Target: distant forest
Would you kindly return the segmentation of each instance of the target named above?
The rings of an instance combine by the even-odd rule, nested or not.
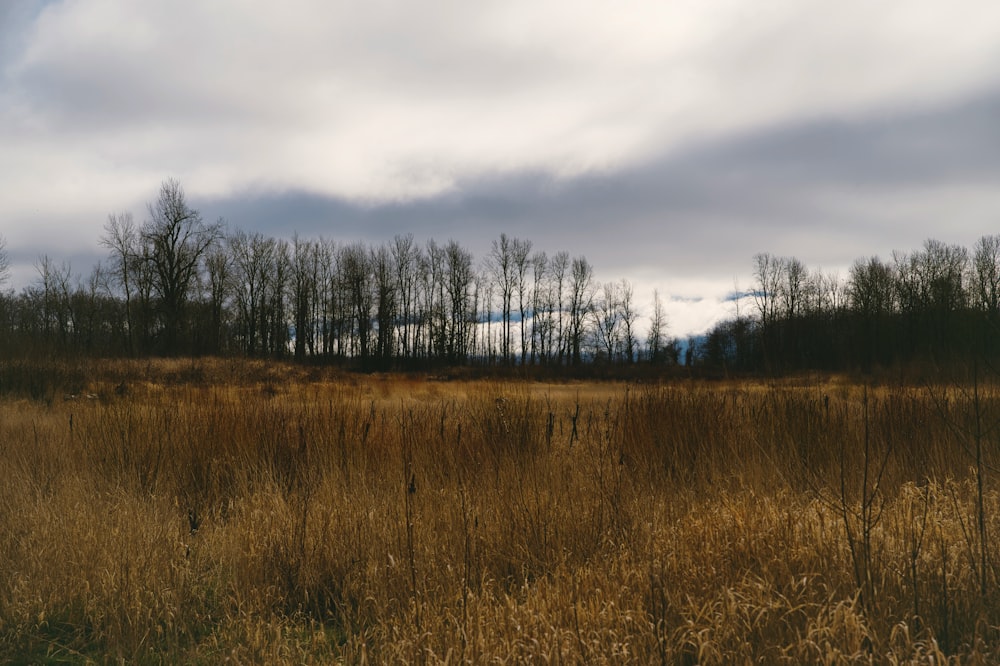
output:
[[[637,329],[640,310],[628,280],[598,283],[587,258],[535,250],[531,241],[501,235],[480,261],[457,242],[418,244],[410,234],[376,246],[294,237],[290,242],[230,228],[222,221],[207,223],[188,205],[179,182],[166,180],[140,225],[129,212],[110,214],[100,241],[109,254],[85,277],[73,274],[69,266],[40,256],[37,280],[19,293],[0,293],[0,353],[3,357],[236,355],[331,363],[364,370],[416,369],[449,366],[531,366],[589,368],[671,366],[749,373],[811,370],[868,371],[926,361],[945,362],[996,357],[1000,351],[1000,235],[983,236],[971,250],[929,239],[919,251],[856,260],[846,278],[811,271],[797,259],[758,254],[753,258],[754,284],[746,294],[734,294],[734,316],[684,345],[668,336],[668,322],[658,294],[648,308],[644,330]],[[0,239],[0,284],[10,263]]]
[[[696,362],[706,366],[743,371],[785,372],[810,369],[865,372],[916,365],[994,361],[1000,350],[1000,235],[981,236],[970,253],[966,248],[929,239],[919,251],[894,253],[888,262],[874,256],[854,261],[845,282],[836,276],[809,271],[798,259],[759,254],[754,257],[754,285],[749,294],[753,306],[712,329],[696,350]]]

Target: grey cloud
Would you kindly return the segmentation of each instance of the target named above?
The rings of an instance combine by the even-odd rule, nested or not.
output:
[[[298,117],[312,112],[300,106],[322,105],[327,116],[337,114],[337,102],[300,99],[322,89],[345,91],[344,105],[353,105],[358,98],[453,101],[481,98],[497,99],[557,84],[568,68],[552,55],[526,46],[516,50],[494,48],[483,40],[484,21],[477,5],[457,5],[444,15],[394,3],[389,7],[368,6],[362,11],[327,5],[319,9],[290,6],[287,26],[263,24],[252,11],[231,13],[224,24],[214,12],[197,7],[189,12],[154,10],[139,12],[149,25],[101,26],[102,38],[69,36],[63,41],[50,36],[38,52],[28,53],[14,47],[15,39],[6,40],[10,80],[9,87],[33,116],[46,119],[51,129],[73,133],[139,128],[232,126],[233,122],[295,122]],[[19,3],[0,4],[0,26],[9,21],[27,29],[46,1],[23,3],[32,10],[18,10]],[[67,9],[65,14],[82,21],[90,20],[83,12]],[[67,29],[63,15],[53,33]]]
[[[695,296],[675,295],[671,295],[668,300],[675,303],[701,303],[704,299],[703,297]]]
[[[272,234],[381,242],[400,232],[443,241],[454,237],[481,257],[501,232],[529,239],[540,249],[587,255],[603,280],[621,277],[655,283],[662,293],[714,294],[702,303],[670,302],[674,310],[703,312],[715,297],[747,285],[754,252],[795,255],[811,267],[838,269],[860,256],[916,247],[928,236],[969,244],[1000,220],[1000,193],[994,186],[1000,167],[1000,88],[956,100],[956,94],[997,83],[999,8],[982,0],[952,5],[894,0],[874,14],[862,0],[821,8],[785,0],[748,10],[729,3],[668,3],[624,13],[599,2],[350,3],[303,0],[248,6],[238,0],[162,3],[21,0],[0,3],[0,166],[7,189],[0,206],[3,223],[45,231],[16,239],[32,259],[38,247],[61,259],[56,239],[85,237],[95,247],[105,213],[129,206],[140,218],[161,177],[178,176],[207,220],[223,215],[235,225]],[[934,108],[926,100],[951,100]]]
[[[4,70],[15,55],[23,48],[26,38],[27,29],[31,22],[46,5],[52,4],[53,0],[19,0],[0,3],[0,71]]]
[[[1000,114],[1000,93],[991,92],[941,108],[863,118],[811,122],[788,128],[780,128],[733,143],[724,144],[704,152],[692,162],[700,168],[737,174],[748,168],[790,184],[810,185],[826,181],[863,187],[929,183],[994,174],[1000,166],[1000,135],[996,131],[996,121]]]
[[[35,117],[44,119],[51,130],[80,135],[96,132],[117,132],[141,129],[152,131],[166,127],[184,126],[188,128],[239,123],[251,118],[264,116],[269,103],[265,97],[256,100],[260,107],[250,106],[238,97],[222,94],[223,83],[211,84],[191,76],[186,63],[158,63],[139,55],[129,55],[108,49],[88,53],[77,60],[65,59],[55,67],[45,63],[29,65],[19,70],[12,88]]]
[[[723,296],[722,301],[728,303],[737,302],[749,297],[756,296],[763,293],[755,290],[740,290],[738,291],[734,290]]]
[[[902,220],[862,201],[867,195],[889,192],[901,197],[950,184],[995,183],[1000,171],[1000,139],[993,120],[1000,116],[1000,93],[989,91],[948,106],[866,117],[818,119],[703,143],[621,170],[561,180],[541,170],[462,177],[450,191],[428,198],[384,204],[369,204],[298,190],[262,194],[244,190],[224,199],[190,198],[208,221],[225,216],[235,227],[288,237],[294,232],[344,241],[380,242],[411,232],[419,241],[456,239],[482,258],[500,232],[532,240],[536,249],[587,256],[604,277],[627,276],[638,269],[692,279],[710,279],[731,285],[735,274],[749,275],[753,254],[760,251],[797,256],[812,267],[836,268],[868,254],[914,249],[927,236],[958,243],[997,229],[962,227],[965,210],[957,209],[948,221],[918,217]],[[91,265],[73,259],[73,268],[86,273]],[[109,202],[108,210],[118,209],[120,202]],[[183,183],[193,193],[198,183]],[[851,207],[850,197],[863,203]],[[150,199],[157,184],[150,183]]]
[[[539,249],[585,254],[595,265],[618,271],[644,265],[694,277],[725,276],[749,267],[754,252],[763,251],[803,256],[803,260],[845,265],[893,240],[904,250],[924,237],[939,236],[942,229],[917,218],[904,234],[895,220],[863,207],[852,220],[821,196],[832,188],[848,197],[886,190],[903,193],[952,183],[990,181],[1000,174],[1000,138],[993,121],[1000,116],[1000,95],[992,91],[950,106],[862,118],[816,120],[700,145],[621,171],[560,180],[540,172],[482,176],[463,180],[449,193],[421,200],[372,207],[303,192],[215,201],[208,207],[237,224],[275,233],[321,234],[334,238],[380,241],[402,232],[440,240],[453,238],[482,253],[501,232],[531,239]]]
[[[36,253],[27,250],[12,248],[8,253],[10,261],[10,281],[0,286],[4,290],[11,286],[16,291],[39,283],[40,279],[38,268],[43,256],[48,256],[55,267],[61,270],[65,267],[70,269],[71,287],[79,283],[84,284],[98,263],[105,257],[95,243],[93,248],[81,248],[64,252],[43,249]]]

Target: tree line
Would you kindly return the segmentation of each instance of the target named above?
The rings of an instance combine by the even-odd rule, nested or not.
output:
[[[38,279],[19,293],[0,294],[0,347],[8,354],[79,354],[99,356],[200,355],[235,355],[335,362],[366,369],[421,367],[437,364],[550,365],[677,363],[677,347],[667,335],[667,321],[658,295],[655,299],[651,324],[640,339],[636,325],[638,310],[629,281],[598,283],[587,258],[536,250],[530,241],[501,234],[481,262],[456,241],[417,243],[410,234],[376,246],[294,236],[290,241],[230,228],[223,220],[208,223],[189,205],[178,181],[166,180],[141,225],[129,211],[109,215],[100,240],[108,255],[87,277],[75,276],[69,266],[42,255],[36,264]],[[8,271],[7,255],[0,243],[0,285]]]
[[[500,235],[480,261],[456,241],[419,243],[409,234],[378,245],[294,236],[290,241],[235,229],[221,220],[208,223],[189,205],[179,182],[167,179],[140,224],[129,211],[109,215],[100,240],[108,255],[86,277],[74,274],[69,265],[42,255],[36,264],[38,279],[19,293],[0,291],[0,356],[73,355],[109,356],[236,355],[337,363],[364,369],[399,369],[449,365],[518,366],[685,365],[693,369],[778,373],[805,369],[870,371],[924,361],[945,362],[1000,354],[1000,235],[982,236],[971,250],[930,239],[917,251],[855,260],[846,277],[809,269],[797,258],[755,254],[751,289],[731,295],[736,313],[701,336],[689,339],[682,360],[679,342],[667,335],[668,321],[657,293],[639,331],[639,308],[628,280],[599,283],[587,258],[537,250],[529,240]],[[9,259],[0,237],[0,288],[9,274]]]
[[[894,252],[888,261],[875,256],[855,260],[846,278],[808,269],[798,259],[761,253],[753,259],[754,286],[746,293],[734,294],[736,315],[718,324],[691,347],[691,363],[739,371],[780,372],[808,369],[869,371],[921,363],[952,363],[974,359],[996,360],[1000,350],[1000,234],[982,236],[971,249],[930,239],[914,252]]]

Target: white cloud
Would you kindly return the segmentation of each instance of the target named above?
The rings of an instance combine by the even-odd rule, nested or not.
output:
[[[337,3],[303,0],[281,3],[236,1],[158,3],[121,0],[70,0],[48,6],[39,17],[25,50],[8,70],[9,94],[21,110],[11,117],[45,155],[77,147],[106,157],[108,178],[130,171],[200,175],[208,180],[189,185],[215,193],[253,183],[306,187],[331,194],[377,198],[424,196],[451,187],[460,175],[531,168],[566,176],[621,167],[698,136],[774,123],[805,114],[844,114],[931,98],[980,83],[993,74],[1000,37],[1000,5],[975,3],[889,2],[875,10],[866,2],[823,3],[714,1],[693,3],[528,2]],[[77,168],[92,167],[82,155]]]
[[[107,213],[129,207],[140,217],[163,177],[178,177],[192,197],[219,199],[262,192],[303,191],[372,204],[431,198],[486,179],[538,174],[571,183],[579,176],[641,175],[647,182],[617,185],[615,208],[603,209],[597,196],[547,221],[544,197],[515,222],[565,226],[545,231],[550,237],[607,224],[606,215],[629,234],[651,229],[647,245],[702,277],[719,262],[744,266],[760,247],[747,247],[775,228],[788,243],[825,239],[821,247],[788,252],[835,257],[830,234],[809,231],[841,215],[875,221],[881,244],[894,220],[912,216],[921,230],[932,224],[926,211],[968,210],[974,228],[1000,204],[977,189],[964,203],[954,183],[932,183],[946,174],[930,171],[932,184],[912,199],[913,183],[895,183],[878,192],[859,192],[804,163],[797,180],[737,154],[735,170],[713,161],[722,176],[684,179],[685,163],[671,163],[663,197],[642,165],[680,159],[697,147],[824,118],[865,121],[940,107],[996,86],[1000,72],[1000,4],[979,0],[898,0],[825,3],[796,0],[681,0],[669,3],[595,0],[361,2],[231,0],[160,2],[152,0],[64,0],[0,4],[0,179],[0,225],[11,246],[40,239],[97,239]],[[589,257],[597,266],[627,264],[607,231]],[[623,206],[631,187],[645,200],[646,208]],[[469,218],[501,224],[495,214],[468,210]],[[857,160],[840,160],[877,181]],[[731,268],[713,284],[729,287]],[[700,253],[730,252],[708,263]],[[797,168],[792,160],[779,161],[780,170]],[[918,158],[946,149],[930,145]]]

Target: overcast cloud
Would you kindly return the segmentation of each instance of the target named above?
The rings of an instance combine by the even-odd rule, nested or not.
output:
[[[668,297],[674,333],[688,333],[731,311],[719,299],[748,278],[754,252],[795,255],[812,267],[843,270],[858,256],[915,248],[928,236],[969,246],[982,234],[1000,232],[1000,131],[1000,4],[984,1],[850,0],[842,2],[702,0],[698,2],[401,2],[96,0],[12,1],[0,3],[0,224],[15,265],[16,287],[33,279],[31,264],[43,252],[86,273],[101,254],[97,241],[108,212],[131,209],[140,220],[164,177],[177,177],[205,217],[276,235],[321,235],[338,240],[386,240],[401,232],[419,239],[460,240],[480,256],[501,231],[532,240],[538,249],[586,254],[602,279],[630,277],[646,295],[655,287]]]

